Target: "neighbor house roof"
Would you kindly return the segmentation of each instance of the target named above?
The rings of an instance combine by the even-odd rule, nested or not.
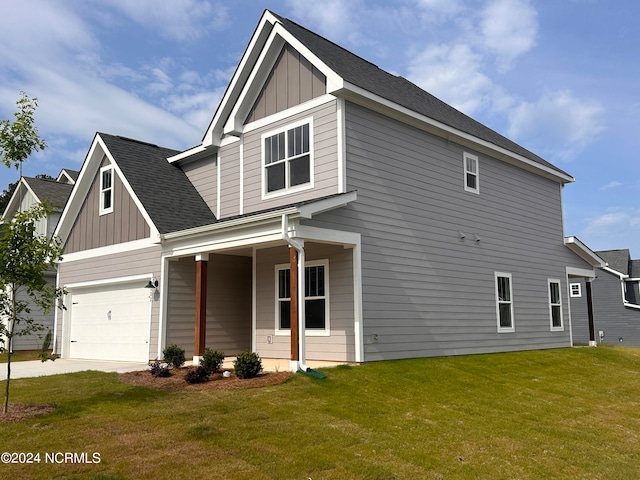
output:
[[[390,74],[371,63],[315,33],[286,18],[276,15],[271,12],[293,36],[307,47],[323,62],[349,83],[413,111],[497,146],[512,152],[569,177],[570,175],[549,162],[447,104],[403,77]]]
[[[608,263],[608,267],[616,271],[625,275],[629,274],[630,253],[629,249],[618,249],[612,250],[599,251],[595,253],[602,258]]]
[[[129,138],[102,133],[98,133],[157,229],[160,234],[202,226],[216,221],[215,216],[182,170],[176,165],[167,162],[167,157],[175,155],[177,151]]]
[[[629,271],[629,276],[632,278],[640,278],[640,260],[631,260],[629,263],[630,266]]]
[[[24,181],[35,195],[39,201],[48,203],[58,210],[62,210],[64,207],[70,195],[73,188],[72,184],[61,183],[51,179],[45,179],[29,177],[23,177]]]

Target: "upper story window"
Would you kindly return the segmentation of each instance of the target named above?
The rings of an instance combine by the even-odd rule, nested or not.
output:
[[[478,194],[479,192],[479,182],[478,161],[478,157],[474,155],[465,152],[463,155],[464,163],[464,190],[470,192]]]
[[[292,190],[305,188],[312,185],[312,173],[313,169],[312,160],[312,125],[310,120],[306,120],[304,123],[287,127],[281,131],[273,132],[263,135],[264,183],[264,191],[266,195],[279,192],[287,192]]]
[[[498,332],[511,332],[515,331],[514,320],[513,302],[512,297],[512,278],[510,273],[501,273],[495,272],[496,286],[496,302],[498,325]]]
[[[100,199],[99,214],[101,215],[113,212],[113,166],[108,166],[100,169]]]

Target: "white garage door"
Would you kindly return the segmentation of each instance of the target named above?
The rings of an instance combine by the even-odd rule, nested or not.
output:
[[[149,290],[141,287],[140,282],[124,284],[114,284],[71,290],[69,352],[70,358],[127,361],[149,361],[150,309]]]

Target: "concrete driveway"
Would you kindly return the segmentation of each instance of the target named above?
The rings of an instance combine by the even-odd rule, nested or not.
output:
[[[44,362],[38,361],[33,361],[11,362],[11,379],[43,376],[63,374],[91,370],[105,372],[113,372],[122,373],[131,371],[144,370],[149,368],[148,363],[105,361],[65,359],[56,359],[58,360]],[[7,372],[7,368],[5,363],[0,363],[0,381],[6,380]]]

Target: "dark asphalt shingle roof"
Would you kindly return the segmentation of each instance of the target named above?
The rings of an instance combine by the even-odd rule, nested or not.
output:
[[[180,167],[168,162],[167,158],[178,153],[178,151],[123,137],[99,133],[109,151],[158,230],[162,234],[210,224],[216,221],[215,216]]]
[[[24,180],[28,185],[40,201],[46,202],[50,204],[55,208],[61,210],[63,209],[70,195],[74,185],[56,182],[55,180],[29,177],[23,177]]]
[[[288,19],[271,12],[293,36],[301,42],[328,66],[346,81],[363,89],[418,113],[519,155],[562,174],[570,175],[562,170],[533,153],[440,100],[403,77],[393,75],[319,35],[303,27]]]
[[[599,256],[608,263],[608,267],[614,270],[623,274],[629,274],[630,253],[629,249],[618,249],[616,250],[609,250],[594,252]]]
[[[640,260],[630,260],[629,265],[630,265],[629,272],[629,276],[632,278],[640,278]]]

